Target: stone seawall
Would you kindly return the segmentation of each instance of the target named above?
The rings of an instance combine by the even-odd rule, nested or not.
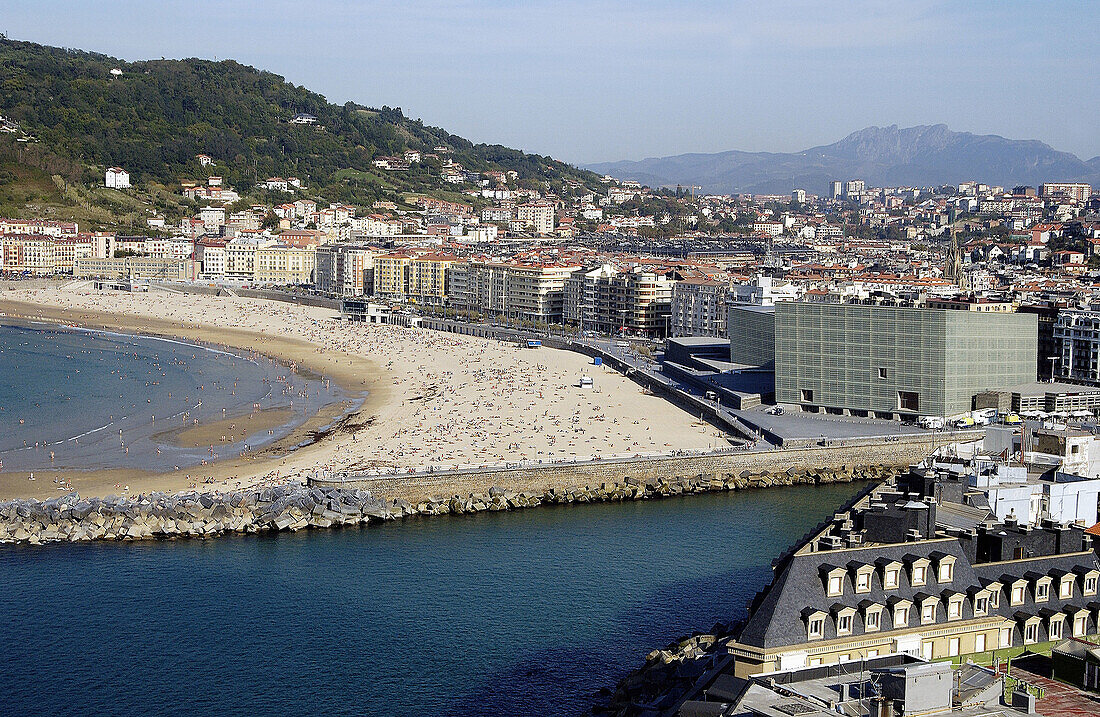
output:
[[[699,475],[691,478],[633,477],[581,488],[552,487],[538,492],[495,486],[483,491],[420,499],[414,502],[401,498],[382,499],[363,488],[295,485],[219,493],[153,494],[131,498],[79,498],[75,493],[47,500],[17,500],[0,503],[0,543],[40,543],[212,536],[362,525],[420,515],[460,514],[521,509],[547,505],[653,499],[708,492],[765,488],[770,487],[889,479],[906,468],[906,462],[893,465],[877,464],[854,468],[797,470],[792,468],[780,473],[752,472]]]
[[[762,451],[738,451],[690,456],[665,456],[523,466],[508,468],[454,470],[429,474],[388,475],[382,476],[359,475],[310,478],[311,486],[357,488],[414,502],[432,496],[477,493],[492,484],[516,492],[545,493],[553,489],[560,491],[582,490],[587,487],[607,483],[698,480],[725,481],[730,477],[746,474],[803,474],[808,471],[843,471],[846,466],[905,465],[920,461],[940,445],[952,442],[958,437],[930,435],[916,439],[862,441],[858,444]]]

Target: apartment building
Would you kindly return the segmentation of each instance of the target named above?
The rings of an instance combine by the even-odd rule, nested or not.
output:
[[[410,298],[418,303],[435,306],[442,306],[446,298],[447,284],[447,274],[456,263],[462,263],[459,258],[451,255],[426,253],[412,258],[409,264],[409,272],[408,291]]]
[[[1,235],[0,240],[0,271],[13,274],[48,275],[58,273],[55,239],[49,236],[33,235]]]
[[[316,248],[311,246],[304,248],[278,244],[255,248],[253,281],[258,284],[280,286],[310,284],[314,282],[316,263]]]
[[[583,329],[606,333],[628,332],[637,335],[653,337],[666,336],[670,330],[672,297],[676,282],[665,273],[639,267],[619,269],[611,265],[605,265],[593,270],[573,272],[563,285],[563,317]]]
[[[673,336],[708,336],[722,338],[727,337],[727,318],[730,288],[728,282],[708,279],[693,279],[677,281],[674,286],[671,301],[671,330]]]
[[[544,265],[509,264],[504,274],[504,313],[506,317],[515,320],[524,320],[539,323],[561,323],[563,314],[563,292],[565,282],[572,272],[576,271],[581,267],[548,264]]]
[[[402,301],[407,299],[409,292],[409,278],[411,259],[410,255],[401,253],[380,254],[374,257],[374,296],[386,299]]]
[[[1053,328],[1053,335],[1055,347],[1053,371],[1062,378],[1083,383],[1100,384],[1100,311],[1088,309],[1061,309],[1057,314]]]
[[[555,224],[554,219],[554,205],[543,203],[530,203],[521,205],[516,208],[516,220],[530,226],[532,231],[537,234],[553,234]]]
[[[370,245],[337,243],[319,246],[316,253],[316,288],[323,293],[338,296],[354,296],[373,295],[374,279],[374,256],[378,251]]]
[[[1041,198],[1049,200],[1055,199],[1062,200],[1069,200],[1081,203],[1087,202],[1091,194],[1091,186],[1086,183],[1078,183],[1057,182],[1040,184],[1038,194]]]

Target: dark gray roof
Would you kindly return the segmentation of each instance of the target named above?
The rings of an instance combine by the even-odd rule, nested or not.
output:
[[[936,540],[795,554],[780,567],[771,584],[763,591],[737,639],[742,644],[764,648],[774,648],[807,642],[805,618],[816,610],[834,616],[841,607],[859,608],[872,603],[891,606],[904,599],[914,602],[918,609],[911,611],[908,625],[893,625],[893,611],[883,611],[877,633],[920,624],[919,606],[922,600],[933,597],[939,601],[937,623],[945,621],[944,602],[951,596],[970,593],[993,582],[1006,583],[1030,574],[1030,578],[1099,569],[1100,563],[1094,553],[1075,553],[972,566],[956,537],[944,537]],[[956,557],[951,583],[939,583],[935,569],[928,569],[926,586],[911,586],[907,569],[901,571],[897,589],[883,590],[881,572],[877,571],[872,576],[870,593],[855,593],[851,568],[845,572],[843,596],[826,596],[825,568],[896,561],[907,564],[922,556],[932,561],[945,556]],[[1018,613],[1024,616],[1037,616],[1044,608],[1049,614],[1087,608],[1097,600],[1096,596],[1083,596],[1078,584],[1071,599],[1060,600],[1055,582],[1047,602],[1036,603],[1029,586],[1024,604],[1013,606],[1004,594],[994,612],[1009,618]],[[864,634],[863,613],[858,611],[853,620],[852,635]],[[823,640],[837,638],[834,619],[826,619]],[[961,620],[974,618],[972,602],[963,601]]]
[[[743,644],[761,647],[777,647],[801,643],[807,640],[806,626],[802,618],[803,609],[830,614],[837,601],[856,609],[863,599],[884,605],[892,598],[916,601],[915,594],[921,592],[932,594],[949,587],[962,591],[978,582],[955,537],[928,541],[795,554],[775,578],[748,619],[737,640]],[[907,571],[902,569],[898,589],[884,590],[878,571],[872,576],[870,593],[855,593],[850,571],[844,578],[844,593],[842,597],[828,597],[819,568],[823,565],[847,564],[852,560],[873,566],[879,560],[907,562],[906,558],[930,557],[934,551],[957,558],[951,585],[941,585],[935,579],[935,570],[929,570],[927,586],[914,587],[909,584]],[[881,617],[881,631],[893,629],[892,614],[884,612]],[[826,620],[824,640],[837,637],[832,620]],[[863,634],[862,614],[858,614],[853,621],[853,634]],[[920,617],[912,611],[909,624],[916,626]]]

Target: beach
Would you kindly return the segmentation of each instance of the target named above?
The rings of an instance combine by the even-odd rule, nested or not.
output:
[[[133,494],[155,490],[224,489],[284,483],[318,469],[334,471],[441,469],[506,462],[555,462],[673,450],[705,450],[726,444],[720,432],[660,398],[645,394],[639,386],[613,370],[595,366],[582,354],[546,348],[528,349],[488,339],[399,327],[343,322],[333,310],[248,298],[153,291],[146,293],[96,292],[88,283],[76,282],[55,288],[6,288],[0,292],[0,312],[10,317],[186,339],[262,353],[295,368],[337,383],[351,393],[370,392],[359,409],[318,439],[316,433],[339,418],[343,410],[339,403],[312,417],[289,436],[247,456],[228,457],[208,465],[163,473],[132,471],[65,471],[65,484],[83,495]],[[0,498],[57,496],[59,489],[49,471],[40,471],[33,483],[20,473],[0,473]],[[210,423],[169,439],[200,444],[240,428]],[[577,387],[581,374],[594,377],[593,389]]]

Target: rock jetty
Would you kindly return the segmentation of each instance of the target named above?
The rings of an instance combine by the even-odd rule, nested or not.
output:
[[[677,705],[703,674],[712,670],[726,667],[731,658],[721,647],[730,633],[730,627],[717,623],[709,633],[697,633],[684,637],[648,654],[644,665],[627,675],[614,690],[604,689],[596,697],[595,702],[587,714],[602,717],[655,717]]]
[[[375,497],[369,490],[298,484],[227,492],[152,493],[133,497],[80,498],[75,492],[46,500],[16,500],[0,503],[0,543],[41,543],[213,536],[360,525],[421,515],[425,516],[523,509],[552,504],[571,504],[653,499],[708,492],[887,479],[906,467],[875,465],[797,471],[730,474],[647,480],[628,478],[623,481],[583,487],[551,487],[541,491],[516,491],[494,486],[487,491],[449,497],[428,497],[415,501]]]

